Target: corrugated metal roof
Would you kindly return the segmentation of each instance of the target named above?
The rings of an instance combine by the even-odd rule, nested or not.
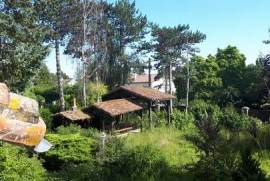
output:
[[[94,104],[94,107],[100,110],[101,110],[106,113],[113,117],[127,113],[137,111],[142,109],[143,108],[125,99],[115,99],[113,100],[112,100],[101,102]]]

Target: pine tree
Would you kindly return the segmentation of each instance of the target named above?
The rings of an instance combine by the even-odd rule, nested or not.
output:
[[[62,111],[65,109],[65,105],[63,85],[63,78],[61,69],[60,52],[60,45],[64,43],[64,39],[69,32],[69,29],[71,25],[70,22],[70,17],[73,16],[74,12],[77,9],[73,9],[73,4],[77,1],[69,0],[65,1],[45,0],[41,0],[36,2],[37,11],[38,11],[41,24],[46,27],[46,42],[48,42],[54,44],[55,50],[56,59],[57,75],[57,79],[59,92],[60,102],[60,108]]]
[[[44,34],[42,26],[37,25],[38,18],[33,1],[29,0],[19,1],[13,1],[5,0],[0,2],[0,71],[0,82],[4,82],[8,84],[10,88],[14,91],[23,91],[29,82],[41,65],[42,61],[45,57],[47,53],[47,47],[43,45]]]

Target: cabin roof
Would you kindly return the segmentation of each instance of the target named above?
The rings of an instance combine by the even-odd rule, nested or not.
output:
[[[60,112],[54,115],[57,116],[61,116],[66,118],[72,121],[84,120],[92,118],[87,114],[86,114],[83,112],[79,110],[74,110],[76,111],[68,111]]]
[[[172,95],[165,93],[162,92],[158,90],[150,88],[148,88],[140,86],[122,86],[110,92],[103,97],[107,98],[105,99],[110,98],[110,95],[117,94],[118,91],[124,91],[128,93],[129,94],[145,99],[153,101],[161,100],[162,101],[166,100],[175,99],[176,97]]]
[[[111,100],[97,103],[92,106],[108,114],[112,117],[113,117],[124,114],[131,112],[138,111],[142,109],[143,108],[125,99],[113,99],[115,100]]]

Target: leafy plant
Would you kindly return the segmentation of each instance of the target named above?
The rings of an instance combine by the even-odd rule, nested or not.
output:
[[[101,100],[102,95],[106,94],[108,90],[108,87],[104,84],[100,82],[94,83],[95,82],[90,82],[88,85],[88,99],[90,104],[96,103],[97,102]]]
[[[173,112],[172,117],[172,121],[175,128],[180,129],[184,128],[186,126],[194,121],[193,115],[190,113],[187,114],[183,112],[176,109],[174,109]]]
[[[28,156],[26,151],[17,147],[13,146],[14,145],[3,144],[0,149],[0,180],[5,181],[24,181],[33,180],[40,181],[45,180],[46,172],[46,171],[42,166],[41,162],[38,160],[36,156]]]
[[[93,159],[92,154],[95,149],[95,142],[93,138],[83,136],[78,133],[74,134],[47,134],[46,139],[49,141],[53,144],[53,148],[51,149],[47,152],[41,155],[45,162],[44,164],[47,169],[52,170],[59,170],[64,164],[69,163],[77,164],[91,161]]]

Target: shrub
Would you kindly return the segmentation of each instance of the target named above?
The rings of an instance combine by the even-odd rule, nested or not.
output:
[[[45,161],[45,167],[49,170],[57,170],[62,166],[67,163],[72,163],[77,164],[91,161],[93,158],[92,159],[93,152],[95,149],[95,142],[93,138],[83,136],[78,133],[76,134],[49,134],[45,137],[53,144],[53,148],[51,149],[47,152],[41,155],[41,156]]]
[[[89,94],[88,96],[88,100],[90,104],[96,103],[96,102],[100,101],[102,96],[108,92],[108,87],[104,84],[100,82],[94,83],[95,82],[90,82],[87,88]]]
[[[241,114],[237,113],[233,107],[228,107],[223,110],[223,114],[221,118],[221,122],[224,127],[234,132],[238,132],[237,131],[250,129],[254,126],[260,122],[258,119]]]
[[[168,123],[167,120],[167,112],[165,111],[155,111],[157,112],[152,112],[153,126],[162,126],[167,124]]]
[[[97,181],[101,180],[100,175],[98,174],[102,172],[99,169],[102,167],[98,167],[92,162],[86,162],[88,163],[74,164],[70,164],[64,165],[60,171],[52,173],[49,176],[48,181],[54,181],[52,180],[59,181],[86,181],[90,180],[92,181],[97,180]]]
[[[139,146],[132,149],[125,149],[118,153],[118,155],[109,161],[105,161],[103,167],[103,172],[104,180],[162,180],[162,179],[168,170],[168,166],[162,154],[156,149],[148,145],[146,146]]]
[[[193,115],[190,113],[186,114],[185,112],[180,111],[176,109],[173,110],[172,118],[172,122],[174,127],[178,129],[181,129],[194,121]]]
[[[38,181],[45,180],[46,173],[44,168],[42,166],[41,162],[35,156],[31,157],[29,157],[23,149],[18,148],[18,147],[6,144],[3,144],[0,149],[0,180],[5,181],[24,181],[33,180]]]
[[[257,160],[252,157],[251,151],[247,149],[241,153],[241,160],[242,160],[239,171],[237,175],[238,175],[236,179],[239,180],[260,181],[264,181],[266,177],[265,173],[261,170],[260,165],[260,164]]]
[[[65,126],[63,125],[56,128],[56,132],[59,134],[64,135],[75,134],[80,133],[82,128],[78,125],[73,124],[69,124],[71,125]]]
[[[75,134],[79,133],[81,135],[85,137],[90,137],[94,139],[99,139],[100,137],[100,133],[97,129],[93,128],[89,128],[85,129],[86,128],[81,128],[79,125],[71,124],[67,126],[62,125],[62,126],[57,127],[56,132],[59,134],[64,135]]]
[[[53,125],[52,124],[52,114],[49,109],[45,108],[42,108],[39,110],[40,114],[40,115],[43,119],[45,123],[47,128],[50,130],[51,130]]]

